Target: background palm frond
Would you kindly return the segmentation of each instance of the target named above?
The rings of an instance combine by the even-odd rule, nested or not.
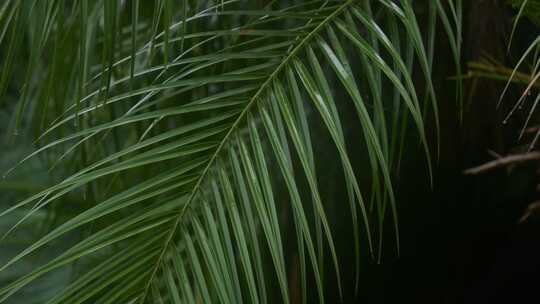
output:
[[[515,31],[515,27],[520,18],[524,16],[528,18],[537,25],[540,25],[540,2],[536,0],[508,0],[507,2],[513,7],[519,10],[516,16],[516,20],[514,23],[513,32]]]

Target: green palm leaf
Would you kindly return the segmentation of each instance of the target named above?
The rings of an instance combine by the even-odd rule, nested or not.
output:
[[[61,181],[0,213],[3,218],[17,209],[29,210],[26,219],[38,210],[54,208],[51,204],[72,192],[91,197],[84,210],[50,230],[47,234],[0,267],[0,273],[56,241],[89,225],[96,227],[62,254],[0,289],[0,303],[42,276],[81,259],[90,259],[95,263],[47,303],[268,303],[291,302],[290,249],[298,253],[302,299],[314,298],[324,304],[327,281],[334,281],[341,297],[345,297],[341,263],[332,222],[327,212],[333,208],[349,210],[356,263],[354,270],[358,289],[361,251],[381,252],[385,220],[390,212],[397,241],[399,245],[397,210],[392,178],[402,153],[395,139],[406,133],[395,126],[407,126],[410,116],[417,136],[412,145],[421,144],[431,172],[430,148],[427,140],[425,118],[432,108],[437,126],[437,102],[430,74],[432,62],[411,1],[309,1],[282,7],[275,0],[262,7],[252,1],[159,1],[150,4],[142,1],[48,1],[8,1],[0,7],[0,43],[8,47],[0,85],[0,95],[21,78],[24,85],[15,120],[15,132],[35,129],[40,147],[16,165],[38,156],[46,156],[64,172]],[[341,169],[349,202],[327,200],[320,177],[322,157],[317,138],[325,135],[337,154],[335,165]],[[31,46],[27,75],[21,77],[11,72],[22,45]],[[443,17],[457,60],[459,39],[448,22],[442,3],[428,5]],[[419,96],[411,75],[415,61],[427,88],[425,96]],[[343,122],[345,108],[353,109],[358,131],[351,133]],[[363,146],[367,160],[363,164],[350,152],[353,142]],[[283,214],[287,213],[295,234],[287,237]],[[361,170],[369,171],[370,183],[360,178]],[[462,5],[449,2],[454,14]],[[431,99],[431,108],[420,102],[421,98]],[[430,35],[433,40],[436,22],[431,22]],[[32,76],[40,71],[45,81]],[[28,27],[26,36],[18,29]],[[307,292],[312,284],[317,292]]]

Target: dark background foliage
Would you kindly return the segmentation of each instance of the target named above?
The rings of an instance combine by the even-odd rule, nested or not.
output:
[[[503,121],[512,103],[503,104],[501,108],[496,107],[504,83],[480,79],[466,83],[468,93],[462,126],[454,119],[457,112],[451,94],[451,88],[438,88],[449,93],[441,102],[442,142],[441,155],[436,174],[434,191],[430,191],[417,177],[420,171],[415,168],[419,161],[407,153],[401,170],[399,190],[400,200],[407,202],[400,205],[401,222],[403,227],[403,255],[398,259],[390,259],[381,265],[370,264],[367,278],[379,278],[372,283],[374,288],[365,289],[362,299],[370,303],[396,303],[400,302],[419,303],[530,303],[538,301],[537,288],[540,276],[540,218],[534,216],[524,223],[517,223],[530,202],[538,199],[537,185],[538,179],[536,163],[501,169],[477,176],[463,176],[463,170],[492,160],[489,150],[505,155],[513,152],[520,143],[517,136],[525,113],[519,113],[505,125]],[[478,61],[488,54],[508,66],[513,66],[521,53],[538,34],[538,28],[526,18],[520,21],[511,54],[507,54],[507,42],[515,12],[509,9],[502,0],[468,1],[465,9],[463,62]],[[443,54],[435,59],[436,75],[450,75],[452,67]],[[519,98],[521,91],[517,90],[507,97],[509,101]],[[439,41],[439,48],[447,48]]]

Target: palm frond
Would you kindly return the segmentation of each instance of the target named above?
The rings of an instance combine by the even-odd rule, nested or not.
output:
[[[8,1],[0,7],[0,44],[10,39],[0,85],[0,95],[10,89],[10,83],[24,82],[13,126],[18,133],[35,130],[41,147],[18,163],[44,154],[67,175],[58,183],[3,211],[0,217],[8,216],[16,209],[28,210],[26,218],[73,191],[91,199],[86,209],[50,230],[47,234],[0,267],[3,272],[53,242],[90,224],[96,227],[66,251],[0,290],[0,303],[40,277],[83,258],[95,259],[95,267],[87,269],[49,303],[291,303],[291,286],[288,251],[297,251],[304,302],[310,297],[325,301],[325,282],[334,280],[342,298],[345,291],[341,280],[343,270],[328,209],[349,209],[356,262],[354,269],[357,290],[363,249],[373,254],[383,252],[384,226],[389,215],[399,244],[398,221],[392,173],[399,164],[404,144],[421,145],[431,172],[431,155],[426,132],[426,116],[432,112],[438,128],[436,95],[431,78],[437,15],[443,22],[457,63],[460,55],[461,1],[448,1],[455,26],[451,25],[440,1],[427,4],[432,15],[426,47],[426,33],[420,28],[412,1],[310,1],[284,6],[273,1],[263,7],[252,1],[141,1]],[[326,161],[317,144],[325,136],[336,151],[335,166],[341,169],[349,202],[324,199],[320,163]],[[30,46],[27,74],[17,76],[12,67],[20,64],[12,54],[21,51],[23,46]],[[346,108],[354,112],[357,133],[348,131],[343,123]],[[416,65],[427,94],[420,95],[412,76]],[[363,146],[365,163],[350,151],[352,144]],[[288,237],[282,214],[288,213],[295,234]],[[416,135],[409,144],[404,127],[413,125]],[[368,171],[370,183],[358,177]],[[328,259],[333,269],[324,269]]]
[[[526,85],[520,97],[511,108],[503,122],[505,125],[512,116],[513,116],[517,109],[521,109],[526,105],[527,97],[531,95],[534,87],[535,89],[538,85],[540,76],[540,59],[538,56],[538,52],[540,45],[540,35],[529,45],[513,69],[507,69],[506,74],[500,75],[501,73],[497,70],[488,74],[502,79],[506,84],[499,98],[498,107],[504,100],[511,83],[520,83]],[[540,101],[540,94],[537,95],[529,109],[529,113],[520,132],[519,139],[523,136],[534,114],[539,101]],[[530,72],[522,73],[518,70],[523,66],[524,66],[528,59],[532,59],[532,63],[530,66]],[[535,147],[537,141],[540,136],[540,132],[536,132],[536,135],[529,145],[529,151]]]

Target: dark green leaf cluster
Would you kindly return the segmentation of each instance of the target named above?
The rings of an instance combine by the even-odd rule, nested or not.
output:
[[[536,0],[509,0],[507,1],[513,8],[521,10],[519,17],[521,14],[528,18],[537,25],[540,26],[540,1]]]

